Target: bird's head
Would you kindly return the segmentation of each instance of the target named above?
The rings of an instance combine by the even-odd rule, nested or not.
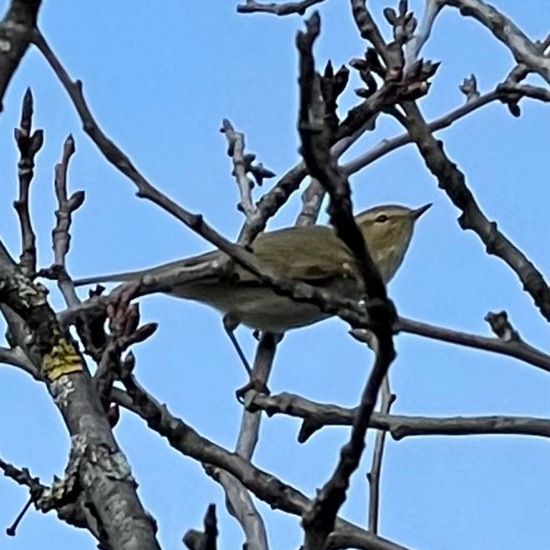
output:
[[[376,263],[385,282],[389,282],[401,264],[411,240],[415,223],[432,205],[427,204],[419,208],[413,209],[398,205],[382,205],[363,211],[356,216],[356,221],[364,237],[371,256]]]

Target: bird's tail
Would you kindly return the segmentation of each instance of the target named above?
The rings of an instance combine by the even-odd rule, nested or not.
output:
[[[168,276],[177,271],[181,271],[185,268],[192,270],[202,267],[206,263],[214,259],[217,252],[213,252],[204,254],[159,265],[154,267],[141,270],[89,277],[73,280],[74,286],[81,286],[93,284],[114,283],[132,281],[141,279],[146,276],[157,277]]]

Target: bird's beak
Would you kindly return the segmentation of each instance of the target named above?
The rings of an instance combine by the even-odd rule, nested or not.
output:
[[[411,216],[415,221],[419,219],[432,205],[432,203],[429,203],[417,209],[413,210],[412,209]]]

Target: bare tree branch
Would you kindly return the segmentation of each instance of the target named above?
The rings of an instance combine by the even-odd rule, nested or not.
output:
[[[517,62],[525,65],[530,69],[538,74],[550,84],[550,59],[541,52],[539,47],[530,40],[513,21],[505,16],[492,6],[480,0],[437,0],[441,6],[452,6],[458,8],[462,16],[469,16],[474,18],[492,32],[495,37],[506,45],[513,55]]]
[[[467,186],[464,175],[444,152],[442,143],[434,138],[416,104],[411,102],[404,102],[403,107],[406,114],[405,124],[428,168],[438,180],[439,187],[445,191],[455,206],[463,212],[459,218],[459,224],[463,230],[472,229],[485,245],[487,253],[499,257],[514,271],[522,283],[525,291],[529,293],[535,304],[546,320],[550,321],[550,289],[542,274],[517,247],[498,230],[496,222],[490,222],[479,207],[473,195]]]
[[[406,45],[406,66],[411,66],[417,59],[423,46],[428,40],[431,34],[436,18],[442,7],[439,2],[439,0],[425,0],[423,13],[420,25],[413,37]]]
[[[3,98],[10,81],[27,50],[37,21],[38,12],[41,5],[41,0],[11,0],[10,4],[6,13],[0,24],[0,114],[3,109]]]
[[[15,139],[20,153],[18,165],[19,197],[13,204],[20,222],[22,250],[20,257],[20,265],[30,274],[35,274],[37,261],[36,238],[32,226],[30,214],[30,186],[34,175],[35,157],[43,145],[43,130],[32,131],[33,101],[32,92],[28,88],[24,96],[20,123],[20,127],[14,130]]]
[[[214,504],[210,504],[207,509],[203,522],[204,526],[204,532],[200,532],[195,530],[189,530],[183,538],[184,544],[191,550],[217,550],[217,539],[218,533],[217,526],[216,509]]]
[[[304,15],[307,9],[312,6],[321,3],[326,0],[302,0],[295,2],[287,2],[279,4],[273,3],[263,3],[252,0],[246,0],[244,4],[237,5],[237,12],[242,13],[257,13],[257,12],[273,14],[279,16],[283,16],[291,14],[295,14]]]
[[[230,452],[200,435],[184,421],[172,415],[166,406],[162,405],[143,389],[133,378],[124,380],[127,392],[113,388],[112,397],[115,402],[141,417],[151,429],[166,439],[170,445],[181,453],[205,464],[221,468],[234,476],[257,497],[272,507],[300,517],[310,504],[310,500],[298,490],[284,483],[274,476],[255,467],[251,463],[235,453]],[[329,538],[328,548],[342,548],[351,547],[368,550],[407,550],[406,548],[355,526],[344,520],[338,519],[336,523],[336,529]]]
[[[368,527],[372,533],[377,534],[378,530],[380,505],[380,485],[386,435],[385,431],[379,430],[376,434],[371,469],[367,474],[367,478],[369,485]],[[396,395],[391,392],[389,377],[385,376],[380,393],[380,415],[388,415],[392,405],[395,401]]]
[[[492,352],[515,358],[528,364],[532,365],[545,371],[550,373],[550,355],[547,354],[522,341],[515,341],[513,340],[505,341],[499,338],[494,338],[486,337],[454,330],[401,317],[397,322],[395,328],[399,332],[404,332],[468,347]]]
[[[315,499],[302,515],[304,531],[304,550],[313,550],[324,547],[328,537],[334,526],[338,511],[345,500],[350,477],[357,468],[365,446],[365,435],[376,401],[379,388],[395,356],[391,325],[395,310],[388,300],[384,283],[365,243],[364,239],[353,218],[349,182],[339,169],[330,152],[323,100],[320,93],[319,75],[315,72],[312,46],[320,31],[320,19],[316,12],[306,23],[306,32],[298,32],[297,45],[300,55],[300,104],[299,127],[302,144],[302,153],[310,174],[317,179],[330,195],[331,202],[329,212],[337,233],[355,255],[368,296],[367,308],[375,321],[373,330],[374,340],[375,362],[364,389],[352,428],[349,442],[341,449],[339,461],[331,477],[319,491]]]
[[[508,82],[508,77],[506,81],[498,85],[495,90],[482,94],[429,123],[428,128],[432,133],[449,127],[455,122],[484,106],[498,100],[503,102],[507,99],[528,97],[546,102],[550,99],[550,91],[528,85],[521,85]],[[367,166],[391,152],[403,146],[413,142],[410,133],[406,132],[392,138],[384,140],[378,145],[341,166],[344,173],[348,176],[358,172]]]
[[[387,415],[373,412],[368,426],[378,430],[389,431],[393,439],[398,440],[412,436],[437,436],[494,435],[499,434],[550,437],[550,419],[529,417],[493,416],[465,417],[461,416],[436,418],[419,416]],[[326,426],[339,426],[352,425],[359,408],[347,408],[331,404],[321,404],[291,393],[286,392],[276,395],[255,394],[248,404],[249,410],[264,410],[269,417],[278,414],[304,419],[298,438],[299,443],[303,443],[317,431]]]
[[[216,468],[211,472],[207,469],[208,473],[221,484],[225,491],[228,510],[240,523],[246,536],[246,547],[251,550],[268,550],[267,534],[264,521],[243,484],[234,476],[222,469]],[[251,387],[256,381],[261,387],[266,387],[271,371],[276,350],[277,337],[265,332],[261,337],[254,362],[250,383]],[[258,442],[261,420],[261,412],[254,413],[244,409],[238,438],[235,453],[250,463]],[[245,402],[253,392],[249,391],[244,394]]]
[[[104,412],[97,396],[85,371],[84,362],[71,337],[66,335],[59,326],[55,313],[48,305],[44,288],[34,284],[4,254],[0,254],[0,302],[9,307],[26,325],[28,338],[15,326],[13,332],[25,338],[20,344],[34,349],[33,357],[37,357],[40,374],[48,379],[48,389],[56,405],[62,414],[72,439],[73,446],[79,458],[77,474],[79,486],[85,496],[85,503],[99,521],[101,539],[121,550],[133,548],[135,537],[140,537],[143,549],[155,550],[159,548],[151,519],[145,512],[136,493],[136,485],[127,462],[115,440]]]
[[[75,151],[74,138],[70,134],[64,143],[61,162],[55,166],[55,179],[54,184],[58,207],[55,213],[56,217],[56,224],[52,232],[52,236],[54,256],[54,261],[51,271],[57,279],[58,286],[68,307],[74,306],[80,303],[73,284],[67,273],[66,258],[69,251],[71,239],[70,231],[73,213],[82,206],[85,196],[85,191],[77,191],[69,197],[68,192],[67,174],[69,162]]]

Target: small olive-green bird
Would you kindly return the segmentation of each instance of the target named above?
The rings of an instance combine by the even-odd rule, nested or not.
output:
[[[275,276],[304,282],[317,287],[330,290],[345,298],[360,300],[364,293],[364,287],[352,253],[330,226],[313,225],[286,228],[259,234],[252,244],[251,251]],[[256,330],[278,333],[311,324],[329,317],[315,305],[296,301],[278,294],[269,286],[241,266],[235,265],[231,277],[212,276],[162,289],[167,294],[200,302],[215,308],[224,314],[224,323],[229,332],[241,323]],[[370,253],[385,283],[391,280],[400,266],[411,241],[415,223],[432,204],[428,204],[416,209],[395,205],[382,205],[363,211],[355,219],[363,235]],[[138,280],[148,276],[148,280],[197,267],[216,260],[221,261],[228,257],[220,251],[214,251],[139,271],[76,280],[75,285]]]

